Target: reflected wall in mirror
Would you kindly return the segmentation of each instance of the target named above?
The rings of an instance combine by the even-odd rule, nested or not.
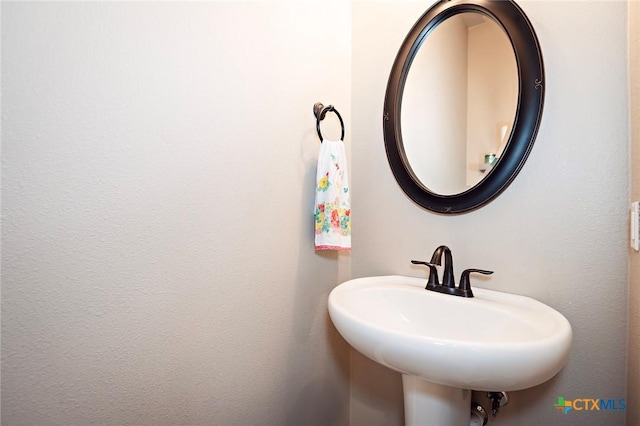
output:
[[[507,34],[493,19],[480,13],[469,12],[456,15],[442,22],[425,39],[415,55],[406,79],[401,108],[401,119],[404,150],[413,173],[431,192],[447,195],[461,193],[479,183],[491,169],[504,150],[516,112],[518,92],[518,74],[514,51]]]
[[[384,104],[383,120],[385,147],[391,169],[400,187],[414,202],[431,211],[448,214],[461,213],[478,208],[494,199],[511,183],[523,166],[533,145],[541,120],[544,97],[544,71],[541,51],[533,27],[520,7],[513,0],[442,0],[428,9],[410,30],[399,50],[390,73]]]

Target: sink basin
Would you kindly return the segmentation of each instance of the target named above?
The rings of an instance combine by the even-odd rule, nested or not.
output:
[[[571,326],[565,317],[550,307],[532,298],[473,287],[474,298],[458,297],[425,290],[426,279],[401,276],[380,276],[350,280],[337,286],[329,295],[329,311],[331,319],[342,336],[359,352],[381,364],[408,376],[414,376],[429,382],[459,389],[494,391],[512,391],[532,387],[547,381],[562,369],[569,357],[572,339]]]

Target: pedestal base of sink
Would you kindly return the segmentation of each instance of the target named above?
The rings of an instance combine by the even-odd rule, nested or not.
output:
[[[470,421],[471,391],[428,382],[415,376],[403,374],[403,382],[405,421],[405,426],[423,426],[427,425],[442,426],[468,426]]]

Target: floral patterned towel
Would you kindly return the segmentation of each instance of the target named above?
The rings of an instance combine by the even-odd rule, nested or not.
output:
[[[345,149],[343,141],[330,141],[325,139],[320,146],[316,178],[315,217],[315,250],[351,250],[351,219],[350,196]]]

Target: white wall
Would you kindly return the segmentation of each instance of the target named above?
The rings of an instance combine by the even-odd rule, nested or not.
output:
[[[423,270],[409,266],[409,259],[428,256],[440,242],[454,249],[456,269],[475,265],[497,271],[485,287],[533,296],[563,312],[574,326],[575,345],[569,365],[553,381],[530,390],[512,393],[512,402],[492,424],[622,424],[624,412],[575,413],[563,418],[552,407],[557,397],[632,397],[637,375],[629,377],[630,394],[625,396],[628,160],[626,2],[520,1],[540,37],[547,72],[545,112],[537,142],[523,171],[503,195],[479,211],[451,218],[424,212],[401,193],[387,166],[382,139],[382,105],[388,72],[405,33],[430,3],[396,0],[392,2],[354,1],[352,16],[347,2],[67,3],[2,3],[2,424],[314,424],[347,424],[351,403],[351,425],[402,424],[402,392],[399,375],[351,352],[328,321],[325,296],[336,283],[348,277],[395,273],[424,277]],[[311,107],[317,101],[336,104],[347,124],[347,147],[352,150],[354,253],[346,256],[313,252],[311,208],[317,141]],[[628,363],[639,358],[636,346]]]
[[[402,38],[428,5],[423,3],[403,2],[357,1],[353,7],[353,100],[353,173],[354,212],[362,212],[353,228],[352,276],[402,273],[427,278],[424,269],[411,266],[409,259],[428,258],[437,245],[446,244],[452,247],[457,274],[465,267],[481,267],[497,272],[481,286],[531,296],[561,311],[574,327],[574,346],[569,364],[555,379],[532,389],[511,393],[512,403],[504,409],[492,425],[535,424],[611,425],[624,423],[624,411],[573,412],[565,416],[552,407],[560,395],[566,398],[626,398],[627,281],[628,122],[627,89],[627,2],[598,1],[576,2],[540,1],[518,1],[534,26],[541,43],[546,69],[546,99],[541,127],[530,158],[516,180],[501,196],[479,211],[453,217],[431,214],[412,203],[402,192],[394,180],[384,155],[382,131],[382,108],[387,77]],[[402,423],[402,400],[400,375],[378,366],[355,353],[352,357],[352,425],[398,425]],[[479,318],[474,327],[492,327]]]
[[[327,293],[343,278],[345,258],[314,251],[312,214],[315,164],[318,146],[312,107],[315,101],[334,104],[350,124],[350,7],[347,2],[42,2],[2,3],[2,423],[8,425],[164,424],[253,425],[348,424],[348,348],[331,325],[326,310]],[[335,132],[327,122],[324,131]]]
[[[640,2],[629,0],[628,4],[629,10],[629,66],[631,137],[631,200],[640,202]],[[640,371],[640,253],[630,250],[629,309],[629,345],[627,383],[628,400],[636,403],[630,404],[627,416],[627,425],[632,426],[640,424]]]

